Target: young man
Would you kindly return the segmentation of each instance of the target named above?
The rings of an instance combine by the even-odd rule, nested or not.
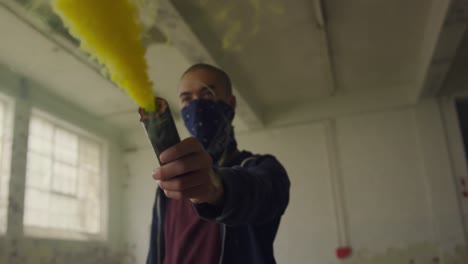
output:
[[[237,100],[232,93],[231,81],[225,72],[213,66],[205,64],[196,64],[189,68],[183,75],[178,89],[182,115],[185,125],[192,136],[162,153],[159,158],[164,165],[154,171],[153,176],[159,186],[153,211],[150,247],[147,263],[181,264],[196,263],[205,264],[274,263],[273,244],[282,216],[288,204],[290,183],[286,172],[280,163],[271,155],[255,155],[246,151],[239,151],[234,137],[232,123]]]

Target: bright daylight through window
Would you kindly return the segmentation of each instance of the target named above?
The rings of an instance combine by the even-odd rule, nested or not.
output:
[[[103,225],[105,216],[105,187],[105,172],[103,164],[105,153],[105,148],[102,141],[66,124],[62,121],[51,118],[34,110],[30,120],[27,163],[24,221],[26,235],[46,237],[56,237],[70,239],[88,239],[102,235],[105,229]]]

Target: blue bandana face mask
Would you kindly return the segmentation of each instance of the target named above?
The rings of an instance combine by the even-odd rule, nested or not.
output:
[[[198,99],[192,101],[181,110],[182,116],[186,127],[191,135],[199,140],[205,149],[214,159],[218,159],[221,156],[233,137],[233,129],[231,124],[234,117],[234,109],[230,106],[222,101],[217,101],[202,99]]]

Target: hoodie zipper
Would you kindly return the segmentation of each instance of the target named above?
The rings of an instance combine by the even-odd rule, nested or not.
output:
[[[161,235],[162,229],[161,224],[162,226],[161,211],[161,206],[160,191],[158,187],[157,198],[156,196],[157,208],[157,219],[159,219],[158,224],[157,231],[158,229],[157,236],[157,244],[156,248],[157,252],[157,264],[162,264],[161,253]]]
[[[222,237],[221,252],[220,257],[219,264],[222,264],[223,260],[225,245],[226,235],[226,231],[227,229],[225,224],[222,224]]]

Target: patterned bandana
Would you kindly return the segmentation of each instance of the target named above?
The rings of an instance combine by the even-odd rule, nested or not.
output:
[[[191,135],[198,139],[201,143],[206,151],[210,154],[215,162],[216,163],[221,157],[230,144],[234,141],[233,136],[233,128],[231,124],[234,117],[234,109],[229,105],[221,101],[217,101],[202,99],[198,99],[192,101],[181,110],[182,116],[186,127]]]

